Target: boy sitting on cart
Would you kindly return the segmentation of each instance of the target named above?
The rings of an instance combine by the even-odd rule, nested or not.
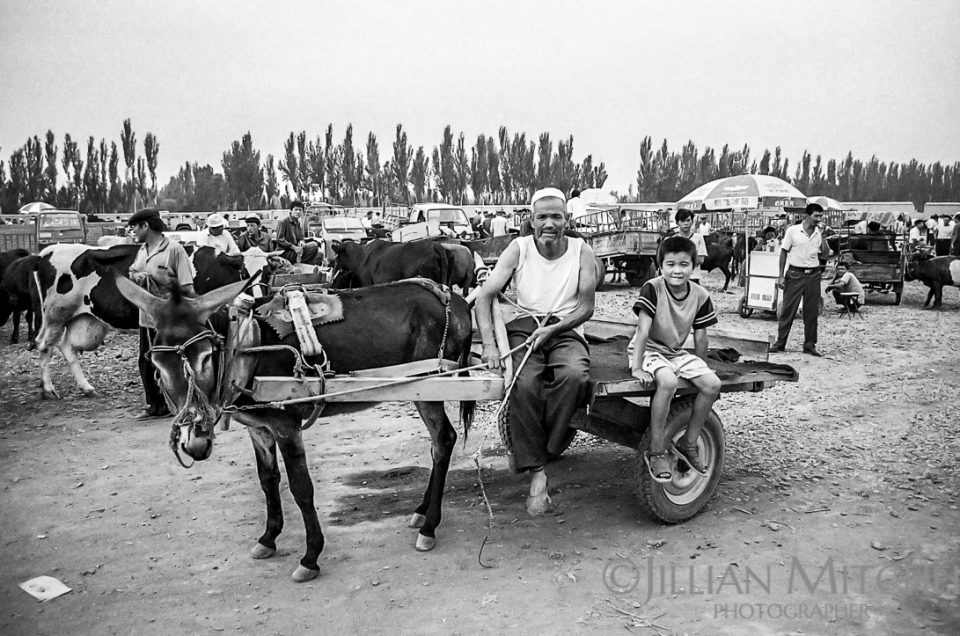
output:
[[[694,243],[680,235],[663,240],[658,252],[658,263],[662,275],[645,283],[633,308],[638,317],[637,331],[631,343],[630,365],[631,373],[645,387],[656,385],[656,392],[651,400],[650,449],[643,454],[652,478],[659,483],[671,482],[676,464],[674,458],[681,459],[699,474],[705,475],[708,469],[701,459],[698,440],[706,417],[719,394],[721,386],[719,378],[705,363],[709,339],[705,328],[719,323],[708,291],[689,280],[698,254]],[[678,378],[688,380],[698,391],[684,436],[673,443],[664,438],[669,409],[677,388]],[[683,350],[683,345],[693,328],[695,356]]]

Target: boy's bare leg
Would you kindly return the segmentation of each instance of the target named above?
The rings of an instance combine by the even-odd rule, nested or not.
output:
[[[684,445],[689,447],[696,443],[707,415],[720,394],[721,382],[715,373],[711,372],[689,380],[699,391],[694,402],[693,411],[683,438]]]
[[[656,391],[651,401],[651,416],[650,423],[651,437],[650,452],[654,454],[663,452],[665,448],[665,427],[670,405],[677,389],[677,377],[671,369],[663,367],[656,371],[654,375],[656,382]]]

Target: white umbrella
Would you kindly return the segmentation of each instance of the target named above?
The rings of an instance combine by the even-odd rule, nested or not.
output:
[[[807,203],[810,204],[814,203],[818,204],[826,211],[842,211],[846,209],[840,202],[832,198],[824,196],[816,196],[807,198]]]
[[[729,177],[712,181],[697,188],[677,202],[677,208],[698,211],[704,208],[711,210],[744,209],[749,210],[772,207],[785,208],[804,208],[808,202],[806,196],[790,184],[778,178],[767,175],[750,174]]]
[[[33,202],[22,206],[19,210],[19,214],[29,214],[43,211],[56,209],[56,207],[44,202]]]

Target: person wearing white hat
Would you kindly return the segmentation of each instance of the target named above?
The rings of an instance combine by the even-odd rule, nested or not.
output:
[[[513,278],[517,292],[517,302],[523,313],[507,325],[510,348],[526,342],[532,351],[527,359],[526,347],[513,354],[514,368],[520,372],[510,395],[507,421],[512,449],[511,468],[531,473],[531,482],[526,505],[528,513],[534,516],[544,513],[550,500],[544,465],[561,452],[571,418],[587,397],[589,374],[589,356],[581,325],[593,315],[595,301],[596,267],[592,250],[582,239],[565,235],[567,220],[564,194],[556,188],[545,188],[534,193],[531,201],[533,234],[517,238],[508,245],[476,298],[476,313],[483,344],[482,359],[493,369],[500,368],[501,362],[492,327],[492,308],[500,290]]]
[[[240,256],[240,251],[232,235],[226,229],[226,222],[223,216],[217,213],[214,213],[207,216],[205,229],[201,231],[197,241],[197,247],[209,246],[214,248],[217,254],[223,253],[229,256]]]

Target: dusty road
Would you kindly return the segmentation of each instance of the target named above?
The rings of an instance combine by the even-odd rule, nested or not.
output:
[[[297,586],[289,580],[304,545],[299,515],[283,484],[286,524],[277,557],[255,562],[246,555],[261,530],[264,510],[248,436],[239,426],[220,434],[214,457],[188,472],[178,466],[167,448],[166,422],[134,423],[128,416],[140,406],[134,336],[116,334],[84,363],[102,396],[90,400],[78,395],[61,363],[55,378],[65,397],[60,402],[40,402],[35,357],[20,346],[0,346],[0,634],[333,633],[502,633],[879,634],[958,633],[960,629],[960,478],[957,428],[960,405],[960,299],[948,289],[943,312],[920,311],[925,288],[909,283],[902,307],[871,296],[865,320],[851,322],[828,311],[820,320],[822,360],[801,355],[796,339],[775,359],[798,367],[801,381],[753,394],[725,394],[716,407],[727,432],[728,458],[718,495],[698,517],[680,526],[665,526],[641,516],[634,501],[635,452],[583,435],[550,470],[554,511],[534,521],[523,510],[525,479],[508,474],[498,441],[491,434],[484,450],[483,479],[495,513],[489,525],[471,458],[494,409],[487,404],[466,446],[457,445],[435,552],[414,552],[415,531],[404,526],[425,485],[429,455],[425,430],[409,404],[394,404],[317,425],[306,434],[320,515],[327,538],[319,580]],[[719,293],[716,275],[706,281],[721,312],[721,326],[773,334],[773,317],[738,318],[735,293]],[[57,577],[74,591],[41,605],[16,585],[41,573]],[[598,317],[627,317],[637,290],[613,285],[600,295]]]

